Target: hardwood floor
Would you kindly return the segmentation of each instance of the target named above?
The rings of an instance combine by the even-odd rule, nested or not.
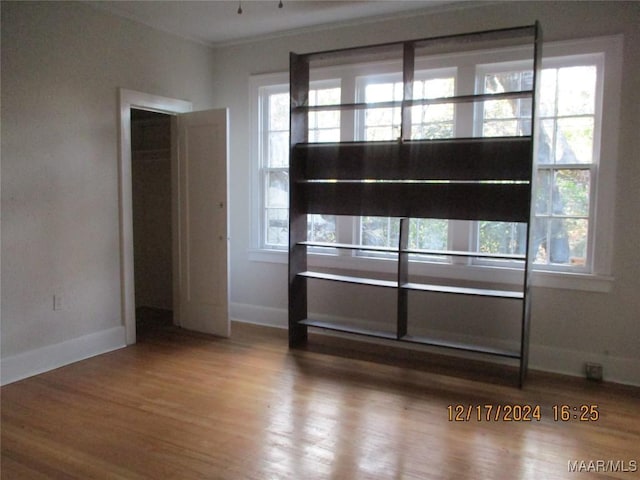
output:
[[[326,337],[312,337],[307,349],[288,350],[285,331],[234,323],[232,340],[219,339],[168,328],[157,328],[140,337],[136,345],[5,386],[1,390],[2,414],[2,479],[295,479],[552,479],[581,478],[586,475],[569,471],[573,468],[594,471],[588,478],[640,478],[640,389],[532,372],[523,390],[517,388],[509,370],[491,367],[481,381],[469,379],[468,372],[481,373],[485,366],[476,362],[456,361]],[[580,422],[570,410],[570,421],[553,421],[553,405],[597,405],[598,420]],[[506,421],[502,411],[494,418],[498,404],[540,406],[540,421]],[[385,363],[371,361],[372,350],[384,350],[391,360]],[[462,405],[461,421],[449,420],[449,406]],[[487,421],[485,404],[493,409]]]

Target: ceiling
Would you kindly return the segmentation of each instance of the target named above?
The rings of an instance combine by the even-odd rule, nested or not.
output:
[[[308,0],[283,0],[283,7],[278,9],[278,0],[166,1],[162,0],[142,1],[101,1],[90,2],[93,6],[175,35],[209,45],[216,45],[234,43],[257,37],[274,36],[293,31],[317,28],[323,25],[353,23],[359,21],[372,21],[378,18],[408,15],[417,10],[440,7],[460,0],[361,0],[357,1],[339,0],[324,1]],[[242,7],[242,14],[237,13],[239,5]]]

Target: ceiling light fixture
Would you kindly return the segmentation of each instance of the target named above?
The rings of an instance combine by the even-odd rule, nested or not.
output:
[[[244,12],[243,11],[241,1],[243,0],[238,0],[238,5],[237,14],[240,15]],[[283,0],[279,0],[278,4],[278,8],[281,9],[283,8]]]

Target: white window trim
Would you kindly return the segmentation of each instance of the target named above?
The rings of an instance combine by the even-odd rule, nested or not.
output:
[[[598,53],[604,53],[604,79],[601,97],[595,100],[602,103],[599,143],[593,147],[600,150],[599,163],[593,167],[597,170],[597,179],[593,186],[594,214],[591,219],[593,226],[591,242],[593,250],[591,273],[533,269],[531,285],[538,287],[600,292],[611,292],[614,280],[612,269],[615,198],[615,176],[617,164],[621,77],[623,42],[622,35],[610,36],[548,43],[543,46],[543,54],[546,58]],[[248,260],[259,262],[286,264],[288,260],[287,249],[276,249],[262,248],[262,207],[260,179],[258,160],[259,104],[259,87],[280,84],[289,84],[288,72],[277,73],[251,76],[249,83],[249,99],[251,174],[251,243]],[[414,262],[413,267],[416,274],[446,279],[460,279],[491,283],[520,284],[520,271],[513,268],[501,268],[494,265],[464,265]],[[395,272],[395,262],[389,259],[319,253],[312,253],[309,257],[310,266],[366,271]],[[330,78],[332,72],[327,69],[325,78]],[[358,70],[355,75],[359,76],[364,73]]]

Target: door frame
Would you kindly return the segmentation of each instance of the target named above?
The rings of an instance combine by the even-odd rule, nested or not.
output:
[[[119,216],[121,316],[125,329],[126,345],[136,344],[135,292],[134,287],[134,259],[133,236],[132,191],[131,112],[132,108],[174,115],[191,112],[193,107],[191,102],[126,89],[118,88],[119,104],[119,167],[118,171],[119,193]],[[178,280],[176,266],[177,218],[176,197],[178,182],[177,176],[178,168],[177,142],[172,138],[171,147],[172,219],[172,236],[174,300]],[[171,133],[172,137],[176,135],[175,121],[172,121]]]

